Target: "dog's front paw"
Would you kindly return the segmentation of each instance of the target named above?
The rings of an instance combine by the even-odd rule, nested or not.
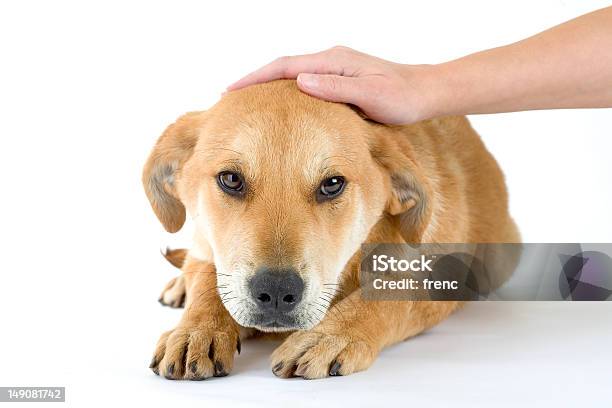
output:
[[[167,283],[158,300],[162,305],[167,306],[174,308],[180,308],[184,307],[186,294],[185,279],[183,275],[181,275],[175,278],[174,278]]]
[[[220,377],[228,375],[232,369],[235,350],[240,352],[240,344],[238,333],[232,330],[223,331],[200,326],[196,327],[180,327],[164,333],[159,340],[150,367],[155,373],[168,379],[177,380],[203,380],[213,376]]]
[[[323,378],[329,376],[337,376],[346,375],[366,369],[372,364],[379,351],[362,339],[342,334],[328,334],[321,332],[307,331],[305,332],[297,332],[288,337],[272,354],[271,363],[273,373],[279,377],[286,378],[294,376],[310,379]]]

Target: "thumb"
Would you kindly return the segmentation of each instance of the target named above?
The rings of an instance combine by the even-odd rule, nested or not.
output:
[[[363,82],[358,78],[337,75],[321,74],[300,73],[297,78],[298,87],[304,92],[316,97],[333,102],[349,103],[359,105],[366,93],[363,86]]]

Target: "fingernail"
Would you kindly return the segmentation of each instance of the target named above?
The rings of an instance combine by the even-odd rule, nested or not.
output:
[[[318,75],[309,74],[305,74],[301,73],[303,74],[299,74],[297,79],[300,84],[305,87],[313,89],[317,88],[319,84],[319,80]]]

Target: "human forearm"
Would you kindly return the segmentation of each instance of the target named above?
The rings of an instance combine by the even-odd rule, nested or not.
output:
[[[437,82],[435,95],[428,116],[505,112],[538,109],[612,107],[612,36],[612,6],[580,17],[517,43],[472,54],[462,58],[430,67],[429,78]]]

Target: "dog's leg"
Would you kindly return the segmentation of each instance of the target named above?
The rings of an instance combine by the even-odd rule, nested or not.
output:
[[[226,310],[222,303],[218,292],[215,267],[210,263],[187,258],[182,268],[187,292],[185,311],[176,329],[163,333],[159,340],[150,366],[155,373],[170,379],[202,380],[212,376],[225,376],[232,370],[235,350],[240,352],[239,327]]]
[[[329,310],[321,323],[309,331],[296,332],[287,338],[272,354],[271,364],[274,374],[280,377],[300,376],[309,379],[340,375],[347,375],[368,368],[383,348],[411,337],[435,325],[446,317],[459,306],[461,302],[365,301],[361,298],[360,290],[356,290]]]

